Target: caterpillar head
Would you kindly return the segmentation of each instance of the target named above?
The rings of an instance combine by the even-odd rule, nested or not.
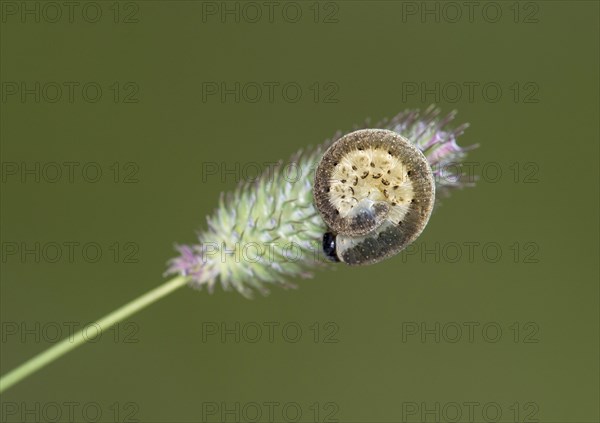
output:
[[[321,159],[316,170],[313,196],[315,204],[330,231],[324,235],[323,242],[324,250],[328,256],[351,265],[373,264],[396,254],[416,239],[426,226],[432,211],[435,198],[435,183],[430,165],[421,151],[409,141],[396,132],[380,129],[363,129],[345,135],[330,146]]]

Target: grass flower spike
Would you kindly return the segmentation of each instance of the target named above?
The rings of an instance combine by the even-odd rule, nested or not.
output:
[[[315,268],[326,266],[329,261],[323,247],[323,237],[329,230],[313,201],[313,186],[315,170],[325,151],[341,137],[343,133],[339,132],[319,146],[294,155],[285,167],[281,165],[273,172],[266,173],[252,183],[241,183],[234,192],[222,196],[217,209],[207,220],[208,228],[198,234],[199,244],[178,246],[180,255],[169,262],[168,273],[182,275],[190,278],[190,284],[197,288],[206,287],[211,293],[218,281],[226,291],[233,288],[245,296],[250,297],[254,289],[266,294],[269,283],[286,287],[294,286],[288,280],[300,277],[310,277]],[[401,135],[408,140],[424,154],[431,167],[437,191],[445,193],[452,189],[464,186],[456,166],[466,155],[467,149],[458,146],[457,139],[469,125],[464,124],[450,130],[449,125],[455,117],[456,111],[441,117],[439,108],[431,107],[422,113],[418,110],[407,110],[390,119],[379,122],[373,127],[389,130]],[[294,169],[293,173],[283,171],[287,169]],[[368,127],[368,123],[356,129]]]
[[[327,228],[312,204],[312,181],[303,176],[291,178],[284,176],[283,166],[279,165],[274,171],[259,178],[255,182],[240,184],[235,191],[221,196],[217,210],[207,220],[208,228],[199,234],[199,244],[190,246],[186,245],[177,247],[181,256],[171,260],[168,273],[179,274],[190,277],[192,286],[198,288],[206,287],[211,293],[219,279],[224,289],[234,288],[247,297],[251,296],[252,288],[267,294],[266,284],[276,284],[286,287],[294,287],[288,280],[295,277],[309,277],[311,269],[326,262],[320,259],[319,241]],[[309,154],[298,153],[293,159],[299,175],[309,175],[323,148],[317,147]]]
[[[366,123],[361,130],[342,136],[340,131],[319,146],[296,153],[285,166],[281,164],[274,171],[264,174],[252,183],[242,183],[231,193],[222,195],[218,207],[207,220],[207,228],[198,234],[198,244],[177,246],[180,255],[170,260],[167,271],[173,278],[117,309],[29,360],[0,378],[0,393],[88,340],[90,327],[102,332],[179,288],[187,285],[212,292],[218,283],[226,290],[234,289],[249,298],[256,290],[266,295],[269,285],[293,287],[292,279],[310,277],[315,269],[331,266],[338,262],[354,265],[371,264],[394,255],[413,241],[425,227],[436,199],[435,194],[464,186],[459,165],[468,150],[458,146],[456,141],[466,128],[466,124],[449,129],[454,113],[442,117],[438,108],[430,107],[422,113],[417,110],[408,110],[373,126]]]

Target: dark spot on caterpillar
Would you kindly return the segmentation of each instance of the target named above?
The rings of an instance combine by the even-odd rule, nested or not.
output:
[[[396,185],[392,187],[394,188],[392,189],[396,190],[400,187],[397,185]]]
[[[357,170],[357,167],[354,165],[352,165],[352,169],[355,170]]]
[[[372,162],[370,162],[370,167],[375,167],[375,164]]]
[[[398,204],[396,202],[392,202],[391,204],[392,206],[396,206]]]
[[[330,232],[326,232],[323,236],[322,244],[323,250],[327,258],[334,262],[340,262],[339,258],[337,257],[336,248],[336,238],[334,234]]]
[[[346,183],[346,179],[342,179],[341,181],[342,183]]]
[[[368,176],[369,172],[367,171],[366,171],[361,175],[361,179],[364,179]]]
[[[407,176],[411,176],[412,172],[410,170],[407,172]]]
[[[382,184],[387,186],[390,185],[390,182],[384,179],[381,180]]]
[[[358,177],[355,177],[355,181],[354,181],[353,185],[356,186],[358,182]]]
[[[387,170],[387,174],[390,174],[391,172],[391,170]]]
[[[355,194],[353,193],[355,193],[353,188],[351,187],[349,187],[350,190],[353,195]]]
[[[391,155],[392,155],[392,153],[389,149],[388,151],[388,154]]]
[[[379,173],[380,174],[375,174],[371,177],[374,179],[377,179],[381,177],[383,175]]]
[[[388,191],[384,189],[383,192],[384,195],[387,199],[389,196]]]
[[[417,200],[413,199],[412,198],[411,203],[416,203],[416,201]]]

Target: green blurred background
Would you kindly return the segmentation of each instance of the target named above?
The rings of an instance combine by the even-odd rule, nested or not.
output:
[[[474,2],[471,16],[464,3],[368,1],[262,3],[159,1],[77,3],[70,18],[68,6],[46,6],[44,2],[2,2],[1,40],[2,236],[1,306],[2,336],[0,368],[2,375],[67,334],[68,321],[80,327],[159,284],[175,243],[191,243],[216,204],[219,193],[236,187],[235,176],[207,176],[203,182],[203,163],[270,163],[371,117],[375,120],[435,102],[446,112],[459,109],[458,123],[472,123],[459,144],[481,144],[469,157],[480,180],[475,188],[455,192],[433,216],[413,255],[403,254],[376,266],[318,273],[314,279],[298,282],[299,290],[272,289],[271,295],[250,300],[218,289],[214,296],[184,288],[135,316],[94,343],[83,346],[2,394],[2,420],[45,421],[61,413],[60,421],[69,421],[68,403],[74,403],[72,420],[177,422],[253,420],[259,409],[262,421],[300,421],[383,422],[416,421],[487,421],[597,422],[599,388],[598,191],[599,41],[597,1]],[[273,98],[250,102],[252,84],[299,84],[303,94],[293,103],[276,87]],[[203,87],[240,82],[241,97],[206,95]],[[99,245],[103,256],[94,264],[81,255],[83,244]],[[240,343],[230,334],[221,342],[221,323],[240,328]],[[302,329],[298,343],[285,338],[283,326]],[[86,182],[81,172],[85,165],[91,179],[99,166],[103,174],[97,183]],[[41,257],[19,254],[39,242]],[[53,184],[54,162],[61,164],[63,176]],[[39,165],[40,183],[34,174],[13,174]],[[52,264],[54,243],[61,244],[62,257]],[[64,162],[77,162],[71,183]],[[258,342],[249,342],[257,325],[264,330]],[[277,325],[271,343],[265,321]],[[69,261],[67,242],[78,243]],[[56,84],[62,86],[62,98],[54,101]],[[468,245],[475,245],[473,259],[468,258]],[[439,245],[439,253],[420,254]],[[94,102],[96,86],[103,96]],[[457,244],[462,256],[454,261]],[[466,84],[475,87],[471,98]]]

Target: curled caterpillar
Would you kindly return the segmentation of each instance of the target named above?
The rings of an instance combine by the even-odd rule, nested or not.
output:
[[[428,222],[435,201],[435,183],[432,171],[427,159],[417,147],[396,132],[383,129],[364,129],[347,134],[332,144],[325,153],[317,166],[313,193],[315,205],[330,230],[323,235],[323,251],[330,259],[353,265],[364,265],[378,262],[398,253],[418,237]]]

